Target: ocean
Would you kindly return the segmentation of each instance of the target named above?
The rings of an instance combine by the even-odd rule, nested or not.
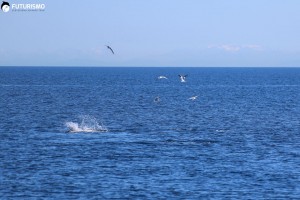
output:
[[[0,67],[0,199],[7,199],[300,199],[300,68],[189,68],[153,67],[145,68],[115,67],[111,68],[65,67]],[[187,75],[186,82],[181,82],[178,75]],[[157,79],[162,75],[168,78]],[[198,96],[193,101],[192,96]]]

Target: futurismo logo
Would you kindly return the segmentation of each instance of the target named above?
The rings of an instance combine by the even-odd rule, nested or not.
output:
[[[3,12],[7,12],[11,10],[12,12],[17,11],[45,11],[46,5],[44,4],[29,3],[17,4],[14,3],[10,5],[8,2],[3,1],[2,5],[1,3],[1,8]]]
[[[1,6],[2,11],[4,12],[8,12],[10,9],[10,4],[7,2],[3,1],[2,5]]]

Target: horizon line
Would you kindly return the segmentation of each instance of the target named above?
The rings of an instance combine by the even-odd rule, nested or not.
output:
[[[40,68],[44,67],[63,68],[106,68],[300,68],[300,64],[299,66],[89,66],[78,65],[70,66],[72,65],[63,66],[65,65],[60,66],[56,65],[40,65],[42,66],[34,65],[27,65],[21,66],[17,65],[13,65],[1,66],[0,64],[0,68],[4,68],[11,67],[19,68],[25,67],[23,68],[30,67],[40,67]]]

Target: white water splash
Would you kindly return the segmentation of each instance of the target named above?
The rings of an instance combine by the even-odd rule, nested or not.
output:
[[[81,118],[81,122],[80,123],[72,122],[66,122],[65,124],[68,129],[68,132],[72,133],[83,132],[107,132],[108,130],[105,126],[101,124],[101,126],[95,117],[87,115],[86,115],[79,117]]]

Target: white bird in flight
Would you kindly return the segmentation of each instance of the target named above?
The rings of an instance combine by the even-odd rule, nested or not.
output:
[[[187,76],[188,75],[178,75],[180,78],[181,82],[186,82],[186,80],[185,80]]]
[[[169,79],[165,76],[159,76],[158,79]]]
[[[195,99],[199,96],[193,96],[188,99],[192,100],[197,100]]]

